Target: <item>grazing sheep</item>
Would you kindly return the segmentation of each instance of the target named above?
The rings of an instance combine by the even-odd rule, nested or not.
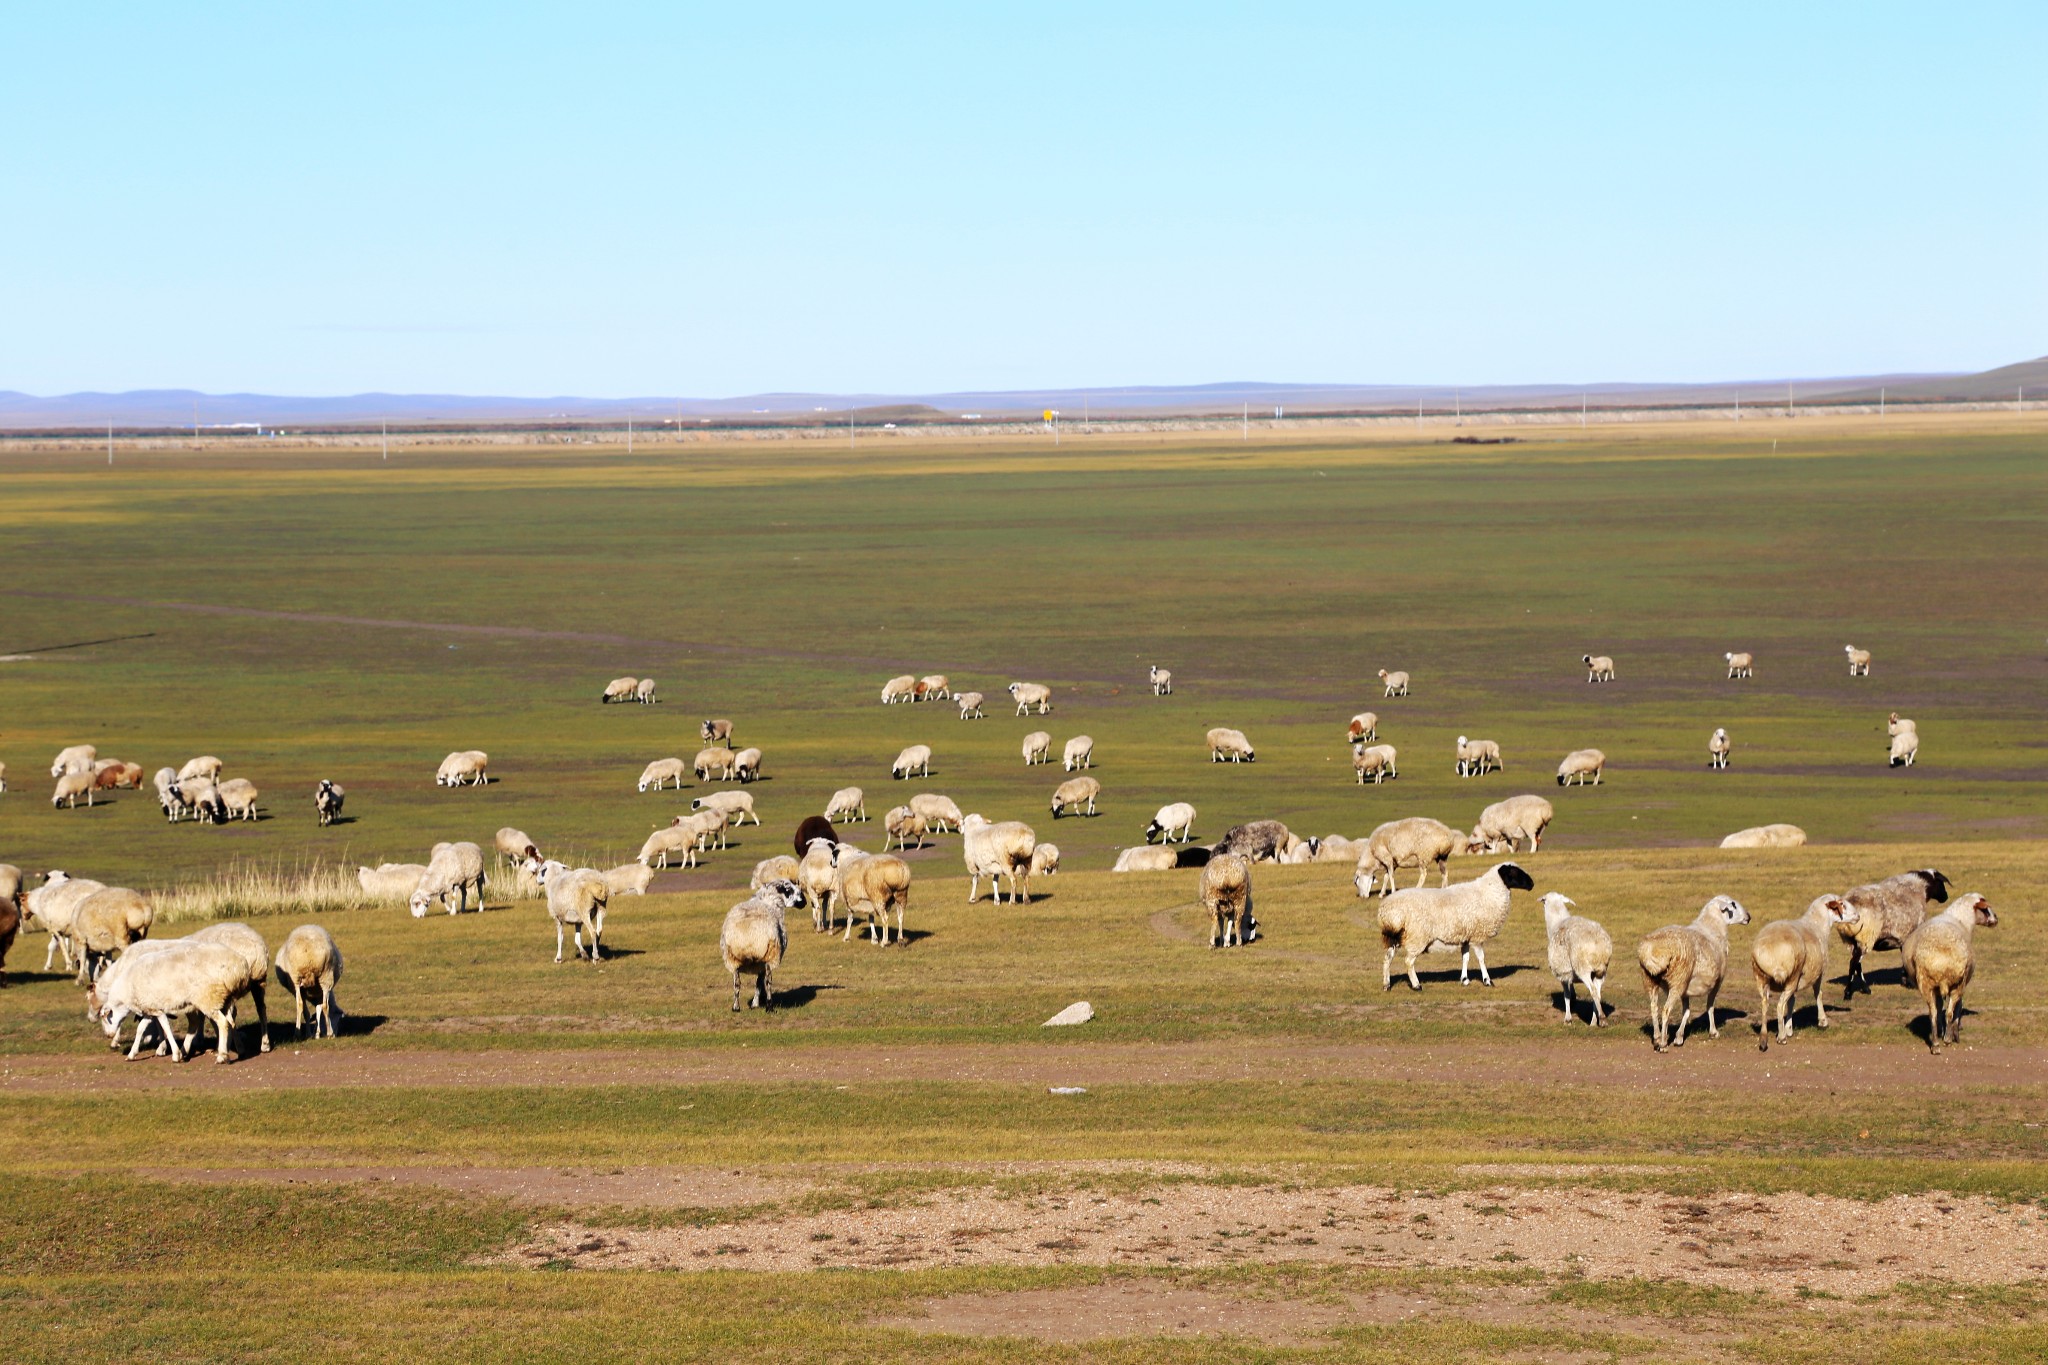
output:
[[[1206,735],[1206,742],[1212,762],[1255,762],[1255,752],[1251,743],[1241,731],[1226,727],[1217,727],[1209,730]]]
[[[1063,749],[1063,771],[1075,771],[1092,766],[1092,753],[1093,741],[1091,736],[1081,735],[1068,740]]]
[[[1035,833],[1026,823],[1015,821],[992,823],[979,814],[969,814],[962,820],[963,858],[970,875],[969,905],[977,901],[979,880],[984,876],[990,879],[995,903],[1003,904],[1000,880],[1007,879],[1010,886],[1010,904],[1029,903],[1030,861],[1036,845]]]
[[[1488,771],[1503,770],[1498,742],[1488,740],[1470,739],[1461,735],[1458,739],[1456,748],[1457,774],[1462,777],[1485,775]]]
[[[1740,830],[1725,837],[1718,846],[1724,849],[1770,848],[1789,848],[1804,846],[1808,839],[1803,829],[1792,824],[1777,823]]]
[[[1058,873],[1061,854],[1057,845],[1049,842],[1041,842],[1035,846],[1030,866],[1031,877],[1049,877]]]
[[[983,709],[984,697],[982,693],[973,691],[959,693],[956,698],[961,721],[986,717]]]
[[[329,779],[322,779],[316,788],[315,801],[319,824],[323,827],[331,825],[341,814],[345,800],[345,788]]]
[[[1469,965],[1476,955],[1483,985],[1493,986],[1484,960],[1484,946],[1501,932],[1509,913],[1513,889],[1533,889],[1533,880],[1513,862],[1502,862],[1475,879],[1452,886],[1399,890],[1382,900],[1377,916],[1385,953],[1383,961],[1383,988],[1392,989],[1392,964],[1397,951],[1404,954],[1410,988],[1421,990],[1415,959],[1427,951],[1462,950],[1460,984],[1469,984]]]
[[[97,760],[94,776],[95,784],[100,790],[135,790],[141,788],[144,772],[141,765],[117,760]]]
[[[1564,1021],[1570,1023],[1575,1015],[1574,982],[1583,984],[1591,997],[1590,1025],[1604,1026],[1603,988],[1612,953],[1612,940],[1607,931],[1595,921],[1569,913],[1575,903],[1560,893],[1550,892],[1541,897],[1548,948],[1548,964],[1562,991]]]
[[[1049,753],[1051,737],[1048,732],[1035,731],[1026,735],[1022,742],[1021,751],[1026,766],[1049,762]]]
[[[1792,1016],[1800,990],[1813,991],[1817,1028],[1829,1027],[1821,994],[1828,944],[1845,925],[1853,928],[1860,918],[1859,912],[1840,896],[1824,895],[1815,899],[1800,918],[1769,922],[1758,931],[1752,945],[1752,967],[1760,998],[1758,1029],[1759,1051],[1768,1051],[1773,992],[1777,993],[1778,1041],[1788,1043],[1793,1035]]]
[[[1714,1004],[1725,975],[1729,925],[1750,923],[1749,911],[1731,896],[1719,895],[1708,901],[1691,924],[1665,926],[1650,933],[1638,945],[1638,960],[1649,1001],[1653,1048],[1660,1053],[1670,1047],[1682,1047],[1692,1014],[1691,996],[1703,995],[1710,1038],[1719,1038]],[[1674,1030],[1671,1017],[1675,1011],[1681,1014]]]
[[[936,831],[957,831],[962,815],[959,807],[952,799],[943,795],[930,793],[921,793],[911,797],[907,804],[925,823],[928,829]]]
[[[1202,870],[1199,879],[1199,898],[1211,921],[1210,948],[1240,946],[1247,942],[1246,931],[1252,912],[1253,893],[1250,862],[1241,856],[1224,852],[1212,857]]]
[[[196,820],[218,824],[226,822],[228,816],[226,806],[220,797],[218,788],[203,779],[196,778],[174,782],[171,792],[178,804]]]
[[[1148,679],[1155,696],[1170,695],[1173,689],[1171,672],[1154,665],[1149,668]]]
[[[43,971],[50,971],[53,956],[60,954],[67,970],[82,960],[82,952],[75,954],[74,920],[79,907],[87,898],[106,888],[104,883],[84,878],[73,878],[60,868],[45,872],[43,885],[28,893],[24,901],[24,908],[46,931],[49,937]]]
[[[750,878],[750,890],[758,890],[770,880],[797,880],[800,863],[792,855],[781,854],[772,856],[757,863]]]
[[[154,918],[153,906],[139,893],[128,888],[104,887],[78,901],[71,923],[70,936],[80,950],[76,981],[83,986],[99,975],[107,962],[133,943],[147,938]]]
[[[834,925],[833,901],[837,886],[837,864],[841,845],[831,838],[821,837],[812,839],[799,865],[797,881],[813,914],[814,932],[830,932]]]
[[[729,818],[728,811],[717,806],[708,806],[673,818],[669,828],[685,833],[691,838],[691,847],[696,850],[708,850],[714,847],[723,848],[730,846],[726,833]]]
[[[645,895],[655,874],[653,869],[637,861],[607,869],[602,874],[609,896]]]
[[[237,778],[221,783],[216,789],[218,798],[230,819],[256,820],[257,816],[258,789],[248,779]]]
[[[1182,802],[1166,805],[1161,807],[1146,828],[1144,838],[1149,845],[1157,836],[1167,843],[1186,842],[1191,838],[1192,825],[1197,817],[1196,807],[1189,803]]]
[[[761,825],[752,793],[737,791],[713,792],[692,800],[691,811],[718,811],[733,827],[745,824],[750,816],[755,825]]]
[[[1284,850],[1298,840],[1283,822],[1271,819],[1261,819],[1232,827],[1217,841],[1209,846],[1212,857],[1228,854],[1244,857],[1248,862],[1278,861]]]
[[[1554,817],[1554,807],[1547,799],[1531,794],[1521,794],[1489,805],[1481,813],[1470,839],[1470,851],[1475,853],[1514,852],[1520,839],[1527,838],[1531,854],[1538,849],[1543,834]]]
[[[1016,703],[1016,715],[1027,715],[1034,706],[1041,715],[1050,712],[1052,704],[1052,692],[1050,687],[1042,684],[1019,682],[1013,682],[1007,687]]]
[[[813,841],[821,837],[837,844],[838,837],[832,822],[824,816],[805,816],[800,822],[793,839],[793,847],[798,858],[804,856]],[[862,819],[866,818],[863,810]]]
[[[915,690],[917,679],[911,675],[902,675],[891,679],[883,685],[881,700],[884,705],[915,701]]]
[[[1377,714],[1369,711],[1356,714],[1351,719],[1347,728],[1347,741],[1354,744],[1377,740]]]
[[[1408,673],[1404,671],[1380,669],[1377,674],[1384,684],[1383,697],[1409,696],[1410,678]]]
[[[1305,840],[1297,839],[1283,850],[1278,862],[1289,865],[1305,865],[1318,861],[1319,840],[1313,837]]]
[[[763,759],[763,751],[757,747],[749,747],[740,750],[736,753],[734,761],[734,772],[737,779],[743,783],[750,783],[759,780]]]
[[[98,756],[96,746],[88,744],[70,746],[58,751],[50,770],[51,777],[58,778],[70,773],[82,772],[89,773],[93,771]]]
[[[1890,739],[1888,767],[1912,766],[1916,762],[1919,739],[1916,723],[1910,720],[1903,720],[1893,713],[1888,728]]]
[[[896,915],[896,942],[903,942],[903,922],[911,887],[911,872],[904,860],[888,854],[849,856],[842,853],[839,860],[838,898],[846,914],[845,940],[850,941],[857,917],[867,919],[870,940],[879,946],[889,943],[888,914],[893,909]]]
[[[461,841],[437,846],[423,875],[409,902],[413,918],[423,918],[430,903],[438,901],[453,915],[467,909],[467,898],[472,887],[476,891],[479,912],[483,909],[485,874],[482,853],[475,843]],[[454,904],[447,902],[451,892],[458,898]]]
[[[735,775],[737,754],[731,749],[721,744],[704,748],[695,755],[691,766],[698,780],[707,780],[715,775],[720,780],[732,780]]]
[[[1615,678],[1614,660],[1608,656],[1599,656],[1583,655],[1582,660],[1588,670],[1588,683],[1603,682],[1612,682]]]
[[[497,853],[511,860],[522,860],[536,851],[536,842],[522,830],[512,827],[501,827],[494,836],[494,848]]]
[[[1904,940],[1928,917],[1928,904],[1947,903],[1951,882],[1946,875],[1932,867],[1904,872],[1874,883],[1860,885],[1843,893],[1843,899],[1857,910],[1857,921],[1839,926],[1837,931],[1850,945],[1850,959],[1843,998],[1846,1002],[1860,984],[1867,995],[1871,990],[1864,968],[1864,958],[1881,948],[1903,948]]]
[[[656,693],[656,680],[652,678],[643,678],[638,681],[634,690],[634,700],[640,704],[656,704],[658,700]]]
[[[929,675],[918,680],[915,689],[917,700],[925,701],[949,699],[955,695],[950,691],[949,678],[945,675]]]
[[[884,852],[890,849],[892,839],[897,848],[907,848],[911,838],[915,836],[919,849],[925,847],[927,828],[926,821],[908,805],[894,807],[886,813],[884,819],[885,837]]]
[[[1590,777],[1592,785],[1600,785],[1604,774],[1605,755],[1601,750],[1588,748],[1571,752],[1561,762],[1557,771],[1557,786],[1584,785]]]
[[[1932,917],[1908,936],[1902,947],[1902,973],[1905,985],[1919,992],[1927,1013],[1930,1051],[1940,1053],[1944,1040],[1951,1045],[1958,1041],[1963,992],[1975,974],[1971,941],[1973,928],[1997,926],[1997,916],[1983,896],[1971,892],[1957,899],[1946,911]]]
[[[864,791],[857,786],[837,790],[827,803],[822,816],[827,820],[864,821],[868,819],[864,805]]]
[[[435,779],[437,785],[449,787],[488,784],[488,755],[483,751],[456,751],[449,754],[441,763]]]
[[[715,745],[729,747],[734,724],[729,719],[706,719],[700,723],[700,741],[709,747]]]
[[[804,891],[793,882],[774,881],[759,889],[753,897],[732,907],[722,925],[720,940],[720,958],[733,981],[732,1011],[740,1010],[740,979],[743,973],[753,976],[756,986],[748,1007],[772,1008],[773,973],[780,964],[787,946],[786,911],[804,904]]]
[[[1163,846],[1141,845],[1122,849],[1111,871],[1119,873],[1168,871],[1176,869],[1179,865],[1176,850]]]
[[[1337,835],[1328,835],[1312,841],[1315,850],[1313,861],[1320,863],[1341,863],[1354,864],[1367,848],[1366,840]]]
[[[241,955],[246,973],[244,992],[252,999],[258,1018],[259,1052],[268,1053],[272,1049],[267,1016],[266,991],[271,965],[268,948],[261,934],[251,926],[237,922],[220,922],[205,927],[176,942],[212,943],[227,947]],[[155,945],[138,942],[122,953],[123,960]],[[187,1050],[191,1048],[192,1036],[183,1043]]]
[[[89,771],[67,772],[59,776],[56,780],[51,803],[53,807],[67,806],[74,809],[79,796],[84,795],[90,808],[94,803],[95,780],[93,772]]]
[[[1709,737],[1707,748],[1709,756],[1709,767],[1714,771],[1728,768],[1732,745],[1725,728],[1717,728]]]
[[[320,1037],[324,1028],[327,1038],[338,1036],[337,1020],[343,1016],[334,994],[343,970],[343,958],[330,932],[322,926],[308,923],[291,931],[278,951],[274,964],[278,982],[293,993],[295,1001],[295,1030],[302,1039],[305,1035],[309,997],[316,989],[319,997],[310,1008],[314,1039]]]
[[[416,864],[386,863],[376,868],[357,866],[356,873],[358,882],[365,894],[377,901],[405,902],[418,887],[427,870],[426,865]]]
[[[1085,775],[1069,779],[1058,786],[1051,799],[1051,813],[1056,820],[1071,807],[1076,808],[1076,813],[1096,814],[1096,801],[1101,789],[1099,780],[1091,776]]]
[[[1870,671],[1871,653],[1867,650],[1859,649],[1852,645],[1844,645],[1849,677],[1868,676]]]
[[[1461,833],[1430,817],[1410,817],[1380,824],[1367,837],[1363,851],[1357,856],[1354,884],[1359,897],[1371,896],[1377,884],[1383,897],[1394,893],[1397,868],[1412,866],[1418,868],[1418,888],[1422,887],[1432,866],[1440,872],[1440,888],[1448,887],[1448,860],[1463,842]]]
[[[904,781],[912,775],[928,776],[932,752],[930,746],[918,744],[905,747],[891,765],[891,778]]]
[[[1753,654],[1746,652],[1725,653],[1724,658],[1727,663],[1727,679],[1748,678],[1753,677]]]
[[[1353,748],[1354,771],[1358,784],[1363,785],[1369,780],[1376,785],[1390,779],[1398,779],[1397,751],[1394,746],[1382,744],[1369,745],[1357,744]]]
[[[216,1064],[227,1064],[237,1059],[230,1049],[234,1003],[250,989],[248,964],[240,950],[225,944],[187,939],[138,956],[133,964],[101,983],[107,988],[89,997],[89,1004],[109,1039],[116,1038],[122,1023],[131,1016],[154,1020],[162,1031],[173,1059],[182,1062],[189,1055],[180,1045],[173,1019],[197,1012],[213,1023],[217,1034]],[[136,1059],[147,1030],[139,1025],[128,1058]]]
[[[606,685],[600,697],[601,704],[632,701],[636,699],[639,680],[633,677],[620,677],[612,680]]]
[[[186,804],[174,770],[167,766],[158,770],[153,779],[160,805],[168,821],[174,823],[195,812]]]
[[[193,758],[183,765],[178,774],[179,781],[202,780],[209,783],[218,784],[223,766],[222,760],[215,756],[208,755]]]
[[[589,868],[569,869],[557,860],[530,858],[523,868],[545,891],[550,919],[554,921],[557,937],[556,964],[563,962],[564,928],[570,929],[577,956],[593,963],[601,960],[601,935],[610,892],[605,873]],[[583,933],[587,927],[591,936],[587,952],[583,943]]]
[[[682,788],[686,766],[680,757],[669,757],[648,762],[638,780],[636,790],[643,793],[652,790],[658,791],[671,784],[677,791]]]

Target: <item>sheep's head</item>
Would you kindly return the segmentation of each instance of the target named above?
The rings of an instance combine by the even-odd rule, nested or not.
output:
[[[797,882],[784,878],[775,878],[764,883],[757,894],[758,898],[787,910],[799,908],[805,903],[805,894]]]
[[[416,890],[410,899],[409,904],[410,913],[415,919],[424,918],[430,903],[430,897],[423,891]]]
[[[1809,913],[1816,908],[1822,909],[1826,917],[1826,922],[1835,926],[1839,935],[1852,940],[1861,920],[1861,911],[1842,897],[1834,895],[1824,895],[1817,898],[1809,908]]]
[[[1567,917],[1576,904],[1572,899],[1558,892],[1548,892],[1541,897],[1541,902],[1547,923],[1554,923]]]
[[[1988,902],[1982,895],[1970,893],[1957,903],[1957,909],[1967,907],[1974,924],[1980,926],[1996,926],[1998,922],[1997,916]]]
[[[1926,894],[1929,900],[1939,903],[1945,903],[1949,897],[1950,881],[1946,875],[1932,868],[1919,870],[1918,874],[1926,884]]]
[[[1492,870],[1509,890],[1533,890],[1533,881],[1526,872],[1513,862],[1502,862]]]
[[[1706,909],[1715,913],[1725,923],[1730,925],[1750,923],[1751,915],[1744,906],[1734,898],[1726,895],[1718,895],[1709,902]]]

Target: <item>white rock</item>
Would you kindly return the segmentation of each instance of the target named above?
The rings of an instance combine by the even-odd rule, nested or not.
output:
[[[1067,1007],[1045,1022],[1044,1027],[1075,1025],[1091,1021],[1095,1015],[1092,1006],[1088,1001],[1079,1001]]]

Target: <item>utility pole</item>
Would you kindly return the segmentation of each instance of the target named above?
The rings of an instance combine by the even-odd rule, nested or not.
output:
[[[628,449],[628,455],[633,454],[633,425],[631,416],[629,415],[627,423]]]
[[[1243,432],[1242,439],[1248,441],[1249,437],[1248,400],[1244,402],[1242,418],[1243,426]]]
[[[1796,412],[1793,388],[1792,384],[1788,382],[1787,388],[1788,402],[1787,411],[1788,419],[1794,416]]]
[[[1886,391],[1884,386],[1880,387],[1880,421],[1884,420],[1885,414]]]
[[[1740,411],[1741,395],[1738,388],[1735,393],[1735,415],[1734,420],[1740,422]]]
[[[388,442],[388,419],[380,419],[380,436],[382,451],[382,458],[384,462],[388,462],[389,447]]]
[[[1418,393],[1417,412],[1416,420],[1419,431],[1423,423],[1423,397]]]
[[[849,433],[849,450],[854,449],[855,443],[854,409],[850,406],[849,411],[848,425]]]
[[[108,463],[110,468],[114,463],[113,424],[109,422],[107,430],[107,451]]]
[[[1586,429],[1587,425],[1587,415],[1588,395],[1582,391],[1582,399],[1581,422],[1582,430]]]

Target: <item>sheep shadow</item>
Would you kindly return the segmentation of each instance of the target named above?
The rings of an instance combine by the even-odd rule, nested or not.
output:
[[[325,1041],[311,1031],[312,1020],[309,1012],[307,1033],[302,1038],[292,1022],[289,993],[287,994],[281,1014],[274,1013],[269,1022],[268,1031],[273,1050],[281,1047]],[[343,1012],[337,1021],[337,1036],[368,1036],[390,1021],[389,1016],[378,1014],[358,1014]],[[259,1038],[259,1025],[253,1022],[237,1025],[235,1033],[251,1039]],[[240,1047],[240,1040],[231,1040],[230,1048],[243,1058],[255,1055],[255,1049]]]
[[[1583,1022],[1585,1017],[1583,1012],[1594,1004],[1581,987],[1572,1003],[1572,1022]],[[1604,1023],[1619,1013],[1616,1006],[1603,1000],[1597,1007],[1599,1012],[1598,1017]],[[1565,1006],[1565,995],[1560,991],[1552,991],[1549,998],[1552,1006],[1562,1019]]]
[[[838,991],[846,988],[835,984],[805,984],[792,987],[776,987],[770,1013],[787,1009],[801,1009],[811,1004],[821,991]],[[743,991],[743,1008],[745,1000]]]
[[[621,960],[645,955],[647,950],[623,948],[607,948],[602,950],[602,956],[599,962],[609,962],[615,960]],[[565,966],[568,960],[565,955]]]
[[[1928,1014],[1923,1011],[1913,1015],[1907,1022],[1907,1027],[1912,1036],[1923,1044],[1930,1043],[1932,1025]],[[1977,1011],[1963,1005],[1956,1012],[1959,1040],[1954,1046],[1962,1046],[1960,1039],[1963,1023],[1976,1015]]]
[[[1435,970],[1426,969],[1418,962],[1416,975],[1425,985],[1434,982],[1456,986],[1459,978],[1459,968],[1454,965]],[[1525,965],[1504,964],[1499,966],[1489,965],[1488,972],[1497,982],[1533,969]],[[1397,954],[1394,964],[1394,985],[1398,987],[1407,983],[1402,960]],[[1486,989],[1475,964],[1470,973],[1468,985],[1482,989]],[[1264,938],[1264,926],[1262,922],[1260,935]]]
[[[1752,1017],[1745,1009],[1728,1007],[1717,1003],[1715,1013],[1718,1026],[1725,1035],[1732,1030],[1739,1033],[1750,1032],[1753,1037]],[[1704,1037],[1707,1033],[1707,1022],[1704,1009],[1697,1009],[1684,1033],[1687,1038]],[[1637,1031],[1646,1039],[1653,1038],[1653,1029],[1647,1018]],[[1676,1014],[1672,1020],[1673,1035],[1675,1040],[1678,1019]],[[1677,1014],[1684,1013],[1681,1007]]]
[[[1881,985],[1895,986],[1901,989],[1909,989],[1905,982],[1902,964],[1872,970],[1866,958],[1864,976],[1856,989],[1867,992]],[[1849,978],[1846,971],[1828,983],[1848,990]]]

